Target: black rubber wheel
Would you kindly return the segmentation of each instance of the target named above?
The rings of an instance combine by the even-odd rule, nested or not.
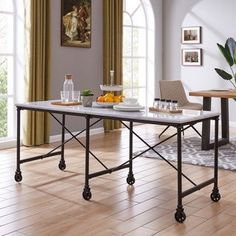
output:
[[[66,169],[66,165],[65,162],[61,161],[60,162],[58,165],[59,169],[61,170],[65,170]]]
[[[175,214],[175,218],[177,222],[182,223],[185,221],[186,217],[185,213],[183,212],[185,211],[177,211]]]
[[[16,182],[21,182],[22,181],[22,177],[21,172],[17,172],[15,173],[15,177],[14,177]]]
[[[211,195],[210,196],[212,201],[217,202],[221,199],[221,197],[220,193],[216,192],[218,193],[213,193],[215,192],[211,193]]]
[[[82,196],[83,194],[83,198],[86,200],[90,200],[92,196],[92,195],[90,190],[84,190]]]
[[[135,182],[135,178],[132,176],[128,176],[126,180],[129,185],[133,185]]]

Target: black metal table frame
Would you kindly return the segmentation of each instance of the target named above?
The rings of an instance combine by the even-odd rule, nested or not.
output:
[[[133,119],[128,119],[114,118],[98,115],[78,114],[67,112],[53,111],[41,108],[42,109],[28,108],[17,106],[17,151],[15,179],[16,182],[20,182],[22,179],[20,164],[57,155],[61,155],[60,161],[58,165],[59,169],[64,170],[66,167],[64,156],[64,145],[72,139],[76,139],[85,149],[85,183],[83,193],[83,198],[86,200],[90,200],[92,196],[89,184],[89,179],[129,167],[128,175],[126,180],[129,185],[132,185],[136,182],[133,174],[133,160],[149,150],[152,150],[177,171],[177,206],[175,214],[175,219],[182,224],[186,218],[183,206],[182,199],[186,196],[211,184],[215,185],[210,196],[214,202],[218,202],[221,198],[218,187],[218,124],[219,116],[216,116],[199,120],[194,122],[187,122],[182,124],[178,124],[163,122],[159,122],[142,120],[138,120],[139,123],[144,123],[164,125],[169,125],[175,127],[177,131],[176,133],[152,146],[149,144],[133,130]],[[214,166],[214,177],[199,184],[195,183],[182,172],[182,137],[181,133],[196,123],[214,120],[215,122]],[[48,112],[62,127],[61,144],[45,154],[36,156],[21,160],[20,155],[20,133],[21,111],[26,110]],[[90,128],[104,118],[115,120],[119,120],[125,127],[129,129],[129,160],[113,168],[109,168],[92,153],[90,149]],[[177,168],[154,149],[154,148],[171,138],[175,136],[177,134]],[[80,116],[85,117],[86,121],[86,128],[74,135],[65,125],[65,115]],[[147,145],[147,149],[134,156],[133,155],[133,135],[134,135]],[[89,173],[89,163],[90,155],[94,157],[105,169],[94,173]],[[182,176],[194,185],[193,187],[183,191],[182,188]],[[86,133],[85,144],[84,144],[76,137],[84,132]],[[65,141],[65,130],[73,136]],[[54,114],[62,114],[62,120],[60,121]],[[94,118],[98,119],[92,123],[89,121]],[[129,126],[125,123],[123,121],[129,121]],[[61,151],[54,151],[60,147]]]

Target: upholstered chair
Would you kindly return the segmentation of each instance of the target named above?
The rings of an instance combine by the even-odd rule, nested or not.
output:
[[[180,109],[201,110],[203,109],[202,104],[198,103],[194,103],[189,101],[186,95],[182,82],[179,80],[162,80],[159,82],[160,88],[160,97],[164,99],[177,100],[179,105]]]
[[[162,99],[177,100],[180,109],[200,110],[202,110],[203,107],[202,104],[198,103],[190,102],[187,97],[182,83],[180,80],[162,80],[159,82],[160,88],[160,96]],[[170,127],[168,126],[160,133],[159,137]],[[196,130],[196,129],[193,125],[192,127],[200,136],[202,135]]]

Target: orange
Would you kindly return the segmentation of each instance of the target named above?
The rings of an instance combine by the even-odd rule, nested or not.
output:
[[[104,98],[104,102],[113,102],[113,98],[109,96],[108,96]]]
[[[104,102],[104,96],[99,96],[97,99],[98,102]]]
[[[120,100],[119,96],[114,96],[113,100],[114,102],[118,102],[118,103],[122,101]]]

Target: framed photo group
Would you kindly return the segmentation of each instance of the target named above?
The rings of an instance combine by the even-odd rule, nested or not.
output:
[[[198,48],[186,48],[182,49],[182,65],[187,66],[201,66],[202,64],[202,49]],[[201,28],[200,26],[196,26],[194,27],[182,27],[181,34],[181,43],[184,44],[188,45],[199,44],[201,43],[201,36],[202,38],[201,32]]]

